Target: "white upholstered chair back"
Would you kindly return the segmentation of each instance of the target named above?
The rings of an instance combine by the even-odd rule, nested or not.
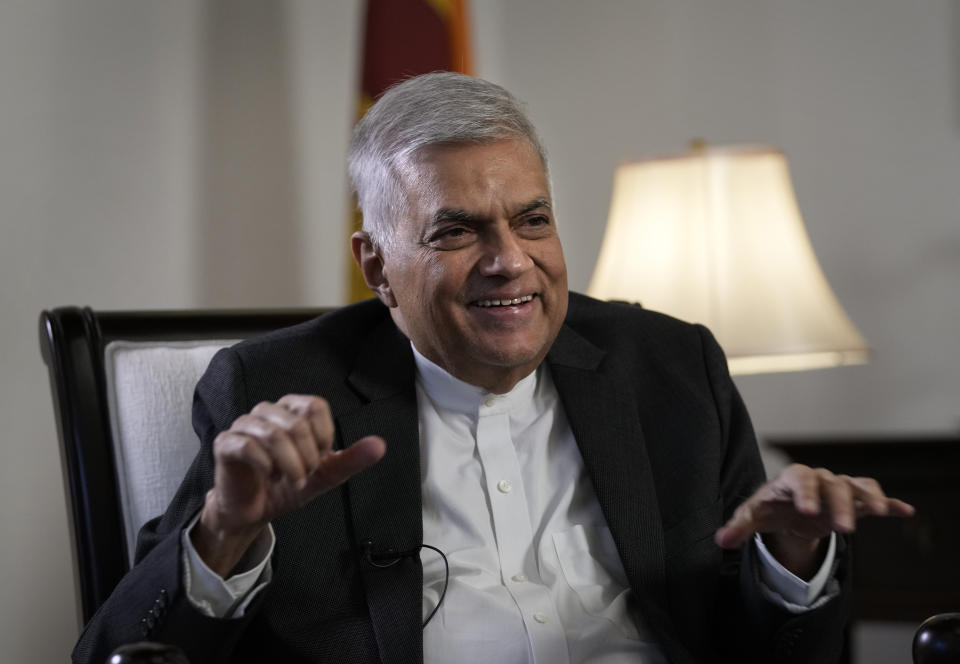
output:
[[[132,564],[137,534],[144,523],[164,511],[198,450],[199,442],[191,426],[192,398],[194,387],[213,355],[222,347],[234,344],[236,340],[154,341],[145,342],[113,341],[106,346],[104,360],[108,404],[119,492],[129,556]]]
[[[95,311],[87,307],[64,306],[42,311],[39,318],[40,352],[48,370],[68,501],[69,519],[83,622],[88,621],[121,580],[134,554],[136,536],[142,524],[165,510],[199,446],[191,427],[192,396],[195,385],[216,350],[241,339],[308,321],[328,311],[321,308],[300,309],[140,311]]]

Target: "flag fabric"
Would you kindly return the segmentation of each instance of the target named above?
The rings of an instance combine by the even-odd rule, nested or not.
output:
[[[411,76],[441,70],[455,71],[467,74],[473,73],[467,18],[467,0],[367,0],[366,7],[361,84],[357,116],[358,120],[384,91],[395,83]],[[350,274],[348,282],[348,301],[354,302],[371,296],[356,265],[350,260]],[[349,221],[348,235],[360,228],[363,220],[354,202],[353,213]]]

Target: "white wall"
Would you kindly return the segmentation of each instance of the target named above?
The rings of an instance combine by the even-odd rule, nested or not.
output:
[[[88,303],[97,307],[182,306],[192,303],[196,271],[192,240],[196,191],[197,11],[191,2],[138,4],[121,1],[85,3],[25,0],[0,4],[0,262],[0,414],[3,430],[0,491],[3,543],[0,547],[0,658],[13,664],[64,661],[78,632],[64,498],[48,387],[37,344],[37,319],[41,308],[68,303]]]
[[[66,304],[88,304],[96,308],[181,308],[194,306],[335,304],[341,302],[346,180],[341,166],[351,120],[357,4],[351,0],[311,2],[68,0],[6,0],[0,4],[0,386],[0,420],[3,426],[0,466],[0,588],[0,660],[14,664],[41,664],[66,660],[79,631],[58,450],[45,369],[39,355],[37,320],[41,309]],[[238,230],[253,243],[230,243],[229,232]]]
[[[15,664],[63,661],[77,634],[64,501],[46,377],[35,339],[39,310],[65,303],[105,308],[333,304],[341,301],[346,183],[342,163],[353,107],[359,11],[355,0],[265,2],[254,0],[6,0],[0,6],[0,419],[5,434],[0,463],[0,585],[0,657]],[[681,148],[694,136],[713,142],[766,141],[784,148],[791,160],[798,199],[823,268],[845,306],[878,352],[870,366],[739,380],[761,433],[956,431],[960,412],[960,355],[951,348],[960,334],[960,8],[950,0],[868,0],[797,2],[789,0],[474,0],[480,72],[526,98],[550,151],[572,288],[585,289],[602,236],[614,168],[620,160]],[[248,243],[229,240],[238,228]]]

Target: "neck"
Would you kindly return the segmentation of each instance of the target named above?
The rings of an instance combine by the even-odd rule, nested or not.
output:
[[[472,364],[466,367],[454,366],[422,352],[411,343],[416,353],[433,365],[460,381],[493,394],[505,394],[509,392],[521,381],[535,371],[542,361],[544,357],[539,357],[532,361],[516,366],[491,366]]]
[[[451,366],[428,357],[433,363],[442,368],[457,379],[469,384],[483,389],[492,394],[505,394],[509,392],[522,380],[536,370],[543,358],[539,357],[535,360],[521,365],[508,367],[496,366],[471,365],[466,367]]]
[[[467,376],[459,375],[453,372],[451,374],[466,382],[481,388],[493,394],[505,394],[511,391],[520,381],[531,373],[536,369],[536,364],[534,366],[520,370],[512,368],[501,371],[493,371],[492,375],[471,377]]]

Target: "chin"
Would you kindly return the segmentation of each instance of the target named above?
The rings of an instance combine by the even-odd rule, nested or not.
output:
[[[542,344],[535,347],[527,346],[522,346],[504,349],[503,345],[487,347],[474,355],[484,363],[493,366],[497,366],[505,368],[514,368],[533,363],[538,363],[546,353]]]

